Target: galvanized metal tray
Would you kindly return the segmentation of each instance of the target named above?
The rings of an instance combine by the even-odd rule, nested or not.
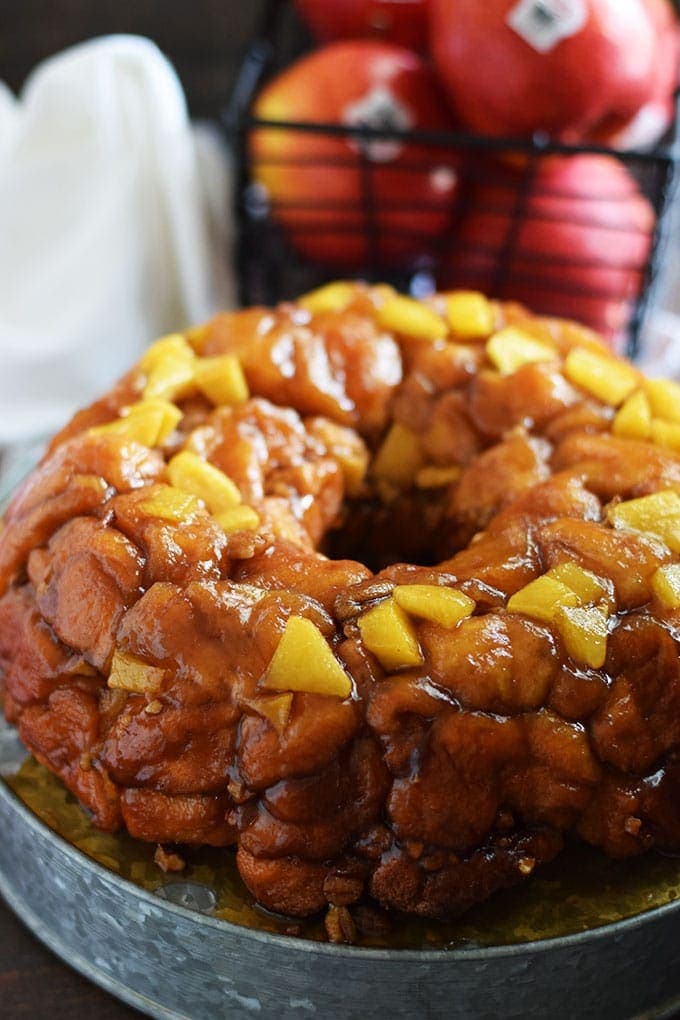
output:
[[[34,815],[5,782],[0,782],[0,893],[31,930],[63,960],[102,987],[152,1017],[203,1020],[228,1017],[268,1020],[382,1017],[513,1018],[595,1017],[599,1019],[670,1017],[680,1006],[680,969],[677,965],[677,946],[680,935],[680,901],[587,932],[516,945],[428,950],[393,950],[331,945],[244,927],[209,916],[215,900],[210,889],[192,882],[178,882],[156,893],[138,887],[78,851]],[[10,776],[26,755],[12,730],[0,724],[0,774]]]

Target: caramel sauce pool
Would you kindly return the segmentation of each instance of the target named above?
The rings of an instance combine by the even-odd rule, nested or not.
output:
[[[610,861],[599,851],[583,845],[568,846],[555,862],[540,869],[529,881],[509,891],[499,893],[455,922],[443,923],[391,916],[388,933],[358,936],[358,944],[376,947],[424,949],[509,945],[576,933],[630,917],[680,898],[680,859],[652,854],[626,861]],[[155,892],[173,882],[186,881],[209,887],[218,897],[212,916],[237,924],[281,934],[292,934],[325,942],[323,919],[294,920],[275,917],[258,908],[238,875],[233,851],[206,849],[181,851],[188,867],[180,875],[164,875],[153,862],[155,847],[120,833],[109,835],[94,829],[87,815],[59,780],[30,757],[15,775],[5,780],[27,807],[61,837],[106,868],[147,891]]]

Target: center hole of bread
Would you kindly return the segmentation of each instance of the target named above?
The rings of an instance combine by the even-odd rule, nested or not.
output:
[[[464,543],[459,541],[453,521],[449,518],[443,492],[439,497],[415,491],[400,494],[396,499],[386,502],[379,499],[353,500],[346,503],[340,525],[326,536],[323,552],[333,559],[351,559],[363,563],[376,573],[395,563],[408,563],[424,566],[432,566],[449,557]]]

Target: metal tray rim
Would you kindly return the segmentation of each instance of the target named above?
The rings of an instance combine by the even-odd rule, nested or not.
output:
[[[489,960],[553,951],[588,942],[597,942],[603,939],[620,937],[649,923],[680,911],[680,899],[615,922],[567,935],[504,946],[496,946],[430,950],[387,949],[330,944],[265,931],[240,925],[193,911],[163,899],[119,876],[72,846],[31,811],[0,776],[0,799],[8,803],[30,829],[47,836],[62,847],[65,852],[78,859],[80,866],[113,884],[123,886],[126,892],[143,901],[183,917],[190,916],[196,924],[246,938],[316,955],[354,959],[419,961],[424,962],[468,960]]]

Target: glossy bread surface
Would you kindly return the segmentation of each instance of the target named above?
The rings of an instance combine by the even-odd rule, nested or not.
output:
[[[565,838],[583,838],[613,857],[680,848],[680,677],[677,640],[680,606],[680,402],[674,384],[647,381],[582,328],[468,294],[439,295],[422,305],[384,288],[339,283],[290,304],[221,315],[204,327],[160,340],[111,392],[68,424],[9,506],[0,536],[0,652],[6,713],[36,757],[61,777],[102,827],[155,842],[236,845],[240,873],[261,904],[280,913],[305,916],[330,906],[329,937],[351,936],[350,906],[368,895],[387,908],[434,917],[452,917],[558,855]]]

